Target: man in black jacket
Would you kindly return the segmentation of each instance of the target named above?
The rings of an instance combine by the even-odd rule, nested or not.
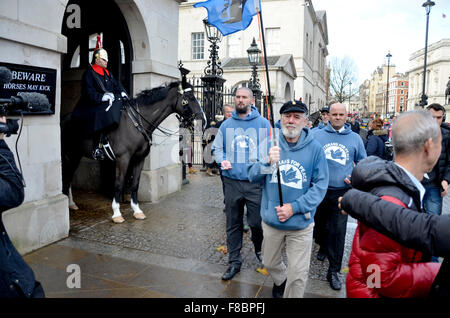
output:
[[[430,297],[450,297],[450,230],[450,215],[439,215],[420,213],[414,210],[405,208],[396,204],[386,201],[375,195],[355,189],[350,189],[340,200],[340,208],[345,212],[381,233],[405,246],[433,255],[444,257],[440,270],[434,281],[430,291]]]
[[[395,155],[395,162],[384,162],[371,156],[365,160],[369,162],[364,166],[363,162],[355,169],[354,174],[359,168],[377,182],[372,184],[377,188],[371,189],[368,178],[358,178],[357,174],[352,176],[354,189],[349,190],[340,200],[340,208],[366,225],[396,241],[406,247],[420,250],[427,253],[428,258],[423,258],[422,262],[428,260],[430,255],[442,255],[442,246],[449,245],[450,239],[447,227],[441,227],[448,223],[439,224],[440,219],[435,216],[431,218],[429,214],[424,213],[422,208],[425,189],[419,182],[425,173],[431,171],[435,165],[441,152],[441,136],[439,127],[426,112],[408,112],[400,116],[393,128],[393,140]],[[395,168],[399,172],[404,170],[417,188],[416,195],[409,193],[401,200],[405,209],[399,204],[393,204],[382,198],[379,192],[382,185],[377,179],[390,180],[391,185],[385,195],[392,196],[396,187],[400,189],[405,189],[405,181],[391,178],[397,174]],[[442,273],[442,268],[436,277],[446,276],[448,286],[448,268]],[[431,288],[438,293],[437,277]],[[381,172],[377,169],[377,165],[385,168]],[[397,211],[409,211],[400,215]],[[413,282],[420,287],[420,281]],[[409,127],[414,127],[413,131]]]
[[[442,150],[438,161],[431,171],[427,175],[422,182],[426,190],[424,198],[424,205],[427,212],[428,213],[440,215],[442,212],[442,208],[443,198],[448,194],[448,190],[450,179],[450,152],[449,148],[450,136],[450,127],[444,122],[445,114],[445,108],[439,104],[434,104],[428,105],[427,110],[429,111],[440,127],[442,136]]]
[[[0,134],[0,298],[38,298],[45,297],[42,287],[35,279],[34,273],[15,248],[12,243],[3,224],[2,215],[7,210],[18,206],[24,201],[24,186],[22,180],[22,176],[15,164],[14,157],[3,138],[3,134]],[[0,122],[5,123],[7,118],[1,117]]]

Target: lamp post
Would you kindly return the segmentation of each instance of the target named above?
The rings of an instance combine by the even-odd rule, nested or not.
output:
[[[222,39],[222,35],[218,29],[209,23],[207,17],[203,21],[205,29],[206,37],[211,44],[209,49],[210,55],[207,65],[204,70],[205,76],[201,77],[203,84],[203,106],[207,120],[207,127],[211,126],[211,122],[215,121],[215,116],[218,110],[222,110],[223,96],[223,85],[225,81],[222,77],[223,72],[220,61],[218,59],[218,44]]]
[[[426,9],[427,20],[426,18],[426,30],[425,45],[424,66],[423,85],[422,90],[422,94],[421,98],[420,105],[423,109],[428,103],[428,97],[427,97],[425,92],[426,86],[426,79],[427,59],[428,39],[429,16],[431,9],[435,4],[435,2],[427,0],[422,6]]]
[[[257,76],[257,67],[261,62],[261,51],[258,47],[254,37],[251,45],[247,50],[248,55],[249,63],[252,68],[252,75],[249,81],[249,87],[252,91],[255,99],[255,106],[261,114],[261,93],[259,80]]]
[[[388,116],[388,112],[389,94],[389,83],[390,65],[390,59],[392,56],[390,52],[388,52],[388,54],[386,56],[388,60],[387,80],[386,91],[386,98],[385,113],[386,119]]]
[[[352,113],[351,102],[351,87],[352,83],[350,80],[349,85],[349,109],[350,113]]]

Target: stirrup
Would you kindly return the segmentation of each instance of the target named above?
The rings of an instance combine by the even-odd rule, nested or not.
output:
[[[103,152],[100,148],[96,148],[92,153],[92,156],[94,160],[101,161],[105,160],[105,158]]]
[[[109,143],[109,141],[108,140],[106,144],[103,144],[103,148],[107,156],[111,161],[115,161],[116,159],[116,157],[112,148]]]

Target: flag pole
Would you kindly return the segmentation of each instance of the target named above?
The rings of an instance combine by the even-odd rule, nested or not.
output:
[[[260,32],[262,39],[263,54],[263,58],[265,66],[266,80],[267,78],[266,86],[268,94],[268,98],[269,110],[270,114],[269,116],[270,124],[273,128],[273,132],[272,139],[274,146],[278,146],[277,138],[276,133],[276,128],[274,123],[274,119],[271,90],[270,87],[270,82],[268,66],[266,47],[262,15],[261,14],[261,9],[258,5],[257,13],[260,25]],[[276,163],[277,176],[278,184],[278,189],[280,201],[280,206],[283,206],[282,190],[281,185],[281,178],[279,166],[279,163]]]

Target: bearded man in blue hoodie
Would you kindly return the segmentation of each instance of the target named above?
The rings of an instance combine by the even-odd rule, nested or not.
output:
[[[239,272],[242,264],[242,259],[240,252],[243,242],[243,225],[244,204],[247,208],[247,221],[251,231],[251,238],[254,246],[257,259],[261,262],[261,247],[263,238],[260,211],[262,189],[260,184],[253,184],[249,182],[247,172],[247,164],[252,160],[256,160],[260,153],[267,153],[270,127],[268,120],[261,116],[254,105],[253,91],[245,87],[241,87],[236,91],[235,100],[235,109],[232,113],[232,117],[222,123],[214,140],[212,148],[215,159],[222,171],[225,199],[227,246],[229,267],[222,277],[222,280],[230,280]]]
[[[313,138],[310,130],[305,127],[308,120],[306,105],[299,101],[291,101],[284,104],[280,110],[282,135],[279,139],[279,147],[275,146],[270,148],[268,155],[268,160],[261,160],[251,164],[248,169],[248,175],[251,182],[263,183],[263,190],[261,208],[262,225],[264,235],[262,255],[264,265],[270,274],[274,282],[272,293],[274,298],[303,298],[308,276],[313,235],[314,217],[316,209],[324,197],[328,186],[328,167],[325,155],[320,144]],[[281,207],[279,197],[276,163],[279,164],[283,202]],[[288,265],[287,270],[282,258],[282,252],[285,246]]]
[[[319,206],[315,218],[315,223],[314,236],[316,241],[320,246],[319,252],[317,258],[322,261],[327,257],[329,261],[329,267],[327,275],[328,280],[332,289],[336,290],[340,290],[342,285],[338,274],[341,270],[348,216],[341,214],[338,205],[338,198],[351,188],[351,183],[350,178],[354,167],[358,162],[367,157],[363,142],[359,135],[353,132],[349,123],[346,123],[347,116],[347,112],[344,105],[340,103],[335,103],[330,106],[330,121],[326,128],[314,131],[314,137],[322,146],[328,163],[329,173],[329,181],[328,190],[323,201]]]

